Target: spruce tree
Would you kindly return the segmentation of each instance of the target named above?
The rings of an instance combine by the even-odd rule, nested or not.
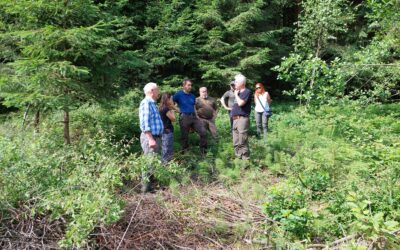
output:
[[[101,5],[89,0],[75,1],[1,1],[1,8],[3,13],[1,22],[4,32],[0,38],[9,49],[8,61],[4,63],[2,71],[8,73],[3,75],[0,86],[1,96],[5,99],[4,103],[10,106],[23,107],[29,105],[38,108],[44,108],[64,111],[64,140],[66,144],[70,144],[69,125],[69,114],[70,110],[77,107],[83,102],[97,100],[105,96],[113,95],[118,85],[118,72],[121,68],[118,62],[121,55],[128,61],[129,53],[118,53],[123,46],[118,36],[124,24],[122,18],[115,18],[104,10]]]

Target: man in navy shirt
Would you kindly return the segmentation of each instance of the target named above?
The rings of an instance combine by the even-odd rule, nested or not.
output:
[[[250,126],[249,119],[250,114],[251,110],[251,96],[252,94],[250,90],[246,88],[246,77],[241,74],[235,75],[235,92],[234,90],[235,98],[234,103],[231,111],[231,115],[233,120],[233,139],[234,149],[236,157],[241,159],[248,160],[250,156],[250,153],[248,143],[248,131]]]
[[[200,121],[195,112],[195,101],[196,99],[194,95],[190,93],[192,87],[192,83],[189,79],[184,79],[182,86],[182,90],[178,91],[173,97],[173,101],[178,104],[180,111],[180,116],[179,121],[181,133],[181,140],[182,150],[185,151],[188,149],[188,136],[191,127],[199,134],[200,142],[200,151],[203,156],[207,147],[207,133],[205,128],[202,122]]]

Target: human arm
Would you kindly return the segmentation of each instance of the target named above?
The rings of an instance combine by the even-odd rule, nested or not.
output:
[[[218,110],[218,108],[217,101],[214,99],[213,100],[212,106],[214,111],[213,112],[213,116],[212,120],[216,121],[215,120],[217,116]]]
[[[180,110],[177,106],[173,105],[169,108],[171,108],[171,110],[175,111],[179,113],[180,113]]]
[[[166,116],[172,121],[170,122],[175,122],[176,120],[176,119],[175,115],[174,110],[169,110],[166,114]]]
[[[150,121],[151,117],[150,112],[150,104],[147,102],[142,102],[140,106],[139,111],[140,128],[147,138],[149,142],[149,147],[152,148],[156,148],[157,146],[156,142],[151,132],[151,128]]]
[[[178,104],[179,106],[179,97],[178,93],[180,92],[175,93],[172,97],[172,98],[174,105],[173,104],[170,108],[178,112],[179,113],[180,113],[180,109],[175,105]]]
[[[144,133],[147,138],[149,142],[149,147],[155,149],[157,146],[157,144],[153,136],[150,131],[146,131],[148,132],[144,132]]]
[[[239,90],[235,90],[235,98],[238,105],[239,106],[241,107],[245,105],[247,102],[250,96],[250,92],[249,92],[245,94],[247,95],[243,96],[243,100],[239,95],[240,91]]]
[[[268,92],[266,92],[267,96],[266,98],[267,98],[268,105],[270,105],[272,100],[271,99],[271,98]]]
[[[221,104],[224,108],[225,109],[229,111],[232,109],[230,108],[226,105],[225,99],[226,100],[227,98],[227,93],[225,93],[220,99]]]
[[[212,106],[216,113],[218,111],[218,107],[217,102],[213,97],[212,102]]]

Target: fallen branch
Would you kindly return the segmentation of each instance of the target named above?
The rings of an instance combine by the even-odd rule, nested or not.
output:
[[[121,240],[116,249],[119,250],[120,247],[126,235],[127,231],[128,231],[131,224],[135,215],[136,215],[136,213],[141,203],[142,199],[143,198],[141,198],[138,203],[134,212],[131,217],[128,225],[121,239]]]

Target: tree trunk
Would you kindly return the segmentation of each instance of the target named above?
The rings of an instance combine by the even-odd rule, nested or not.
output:
[[[69,122],[69,110],[67,107],[64,111],[64,122],[63,120],[64,126],[64,143],[68,145],[69,143],[70,145],[70,139]]]
[[[36,133],[39,133],[39,129],[40,115],[40,110],[38,109],[35,113],[33,124],[34,128]]]
[[[315,54],[315,58],[319,58],[321,49],[321,34],[318,39],[317,46]],[[310,84],[310,88],[311,92],[314,86],[314,82],[315,80],[316,68],[314,64],[313,68]],[[309,104],[309,100],[307,100],[307,105],[306,103],[307,107]]]
[[[29,104],[24,114],[22,126],[23,130],[25,127],[26,119],[27,119],[29,111],[31,104]]]

